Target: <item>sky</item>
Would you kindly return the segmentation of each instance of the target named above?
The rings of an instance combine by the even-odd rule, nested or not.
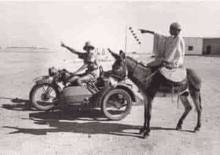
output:
[[[77,50],[82,51],[83,44],[87,41],[89,41],[98,48],[110,48],[113,50],[126,50],[129,52],[151,52],[153,44],[153,36],[149,34],[140,34],[138,30],[140,28],[146,29],[163,33],[168,35],[169,25],[173,22],[180,22],[183,28],[182,35],[186,37],[220,37],[220,20],[219,16],[220,12],[220,2],[196,1],[192,2],[188,1],[184,2],[178,1],[160,1],[151,2],[149,1],[120,1],[98,1],[68,1],[64,2],[58,1],[21,2],[23,1],[8,2],[0,1],[0,47],[15,46],[31,46],[44,47],[61,50],[60,45],[61,41]],[[141,42],[140,46],[131,34],[127,28],[131,27]]]

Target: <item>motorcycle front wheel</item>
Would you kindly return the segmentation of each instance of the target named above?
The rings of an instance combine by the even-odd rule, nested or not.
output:
[[[59,100],[59,92],[57,88],[52,85],[48,83],[44,83],[40,84],[36,84],[32,89],[29,96],[30,97],[30,101],[33,106],[38,110],[45,111],[52,109],[58,102]]]
[[[132,102],[131,97],[128,92],[122,89],[112,89],[106,94],[105,95],[102,101],[102,103],[101,107],[102,111],[107,118],[111,120],[116,121],[120,120],[124,118],[130,113],[132,106]]]

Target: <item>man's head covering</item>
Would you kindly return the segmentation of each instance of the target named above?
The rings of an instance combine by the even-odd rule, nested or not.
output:
[[[93,51],[94,47],[95,46],[92,46],[90,42],[86,42],[83,48],[83,50],[92,49]]]
[[[170,26],[170,28],[174,28],[178,30],[181,30],[182,28],[180,24],[176,22],[172,23]]]

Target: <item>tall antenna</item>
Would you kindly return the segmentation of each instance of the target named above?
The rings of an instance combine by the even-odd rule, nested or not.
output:
[[[127,26],[126,24],[125,31],[125,54],[127,50]]]

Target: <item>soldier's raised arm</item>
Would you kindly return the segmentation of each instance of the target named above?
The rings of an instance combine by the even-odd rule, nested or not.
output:
[[[62,42],[61,43],[61,47],[63,47],[67,49],[71,52],[78,55],[82,53],[80,52],[79,52],[72,48],[66,45]]]

